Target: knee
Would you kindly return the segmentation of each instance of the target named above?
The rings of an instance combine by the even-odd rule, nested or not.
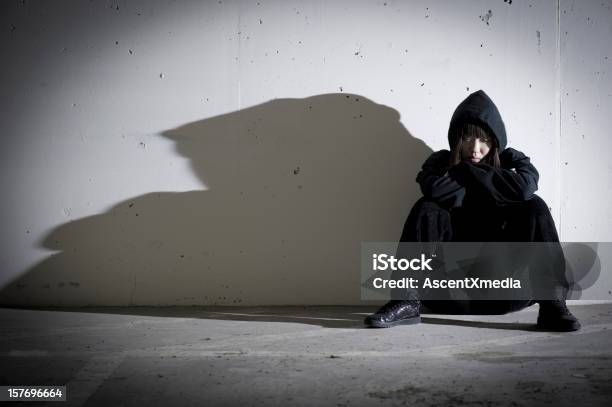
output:
[[[523,202],[519,204],[523,210],[527,212],[529,215],[537,217],[542,215],[551,216],[549,208],[545,201],[537,195],[533,195],[531,199]]]
[[[415,204],[411,212],[411,216],[414,219],[436,219],[436,222],[450,222],[451,217],[450,212],[438,203],[432,200],[424,198],[420,198]]]
[[[438,212],[449,213],[449,211],[441,206],[440,204],[430,199],[423,197],[414,204],[413,210],[417,212],[427,212],[425,213]]]
[[[425,241],[443,241],[450,240],[451,222],[450,212],[435,202],[424,198],[421,198],[414,204],[406,221],[400,241],[420,242]]]

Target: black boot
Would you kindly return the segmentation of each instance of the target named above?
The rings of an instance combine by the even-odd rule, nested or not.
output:
[[[565,300],[550,300],[546,301],[539,301],[539,312],[537,322],[537,326],[542,329],[550,331],[563,332],[578,331],[581,326],[576,317],[571,314],[567,307]]]
[[[398,325],[407,325],[421,323],[420,312],[420,301],[416,300],[392,300],[384,305],[375,313],[366,317],[364,323],[367,327],[384,328],[392,327]]]

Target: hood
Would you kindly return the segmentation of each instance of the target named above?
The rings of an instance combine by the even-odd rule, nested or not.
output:
[[[507,140],[505,126],[497,107],[484,91],[479,90],[469,95],[465,100],[463,100],[459,105],[454,112],[450,122],[448,137],[451,150],[454,144],[451,138],[451,130],[457,126],[465,122],[469,122],[482,125],[486,129],[497,139],[500,153],[506,148]]]

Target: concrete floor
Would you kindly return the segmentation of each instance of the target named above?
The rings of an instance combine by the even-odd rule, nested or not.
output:
[[[449,405],[498,406],[586,406],[609,405],[612,400],[612,304],[572,306],[572,310],[584,326],[580,332],[565,334],[541,332],[534,329],[538,305],[516,313],[500,316],[459,316],[425,315],[423,324],[389,329],[363,329],[362,318],[378,307],[225,307],[48,309],[44,310],[0,309],[0,385],[67,385],[69,402],[37,404],[71,406],[248,406],[271,405],[346,406]]]

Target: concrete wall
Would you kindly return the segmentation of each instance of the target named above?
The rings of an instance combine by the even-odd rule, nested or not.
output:
[[[359,304],[359,261],[360,241],[397,241],[409,209],[420,194],[414,179],[422,161],[433,151],[446,147],[447,124],[456,105],[471,92],[483,88],[496,102],[505,120],[511,146],[528,153],[541,173],[539,194],[549,203],[563,241],[612,241],[612,218],[606,204],[612,194],[612,169],[609,161],[612,93],[609,71],[612,57],[612,1],[222,1],[201,2],[88,1],[58,2],[8,1],[0,3],[0,54],[2,58],[0,128],[4,143],[0,164],[1,205],[0,300],[3,304],[95,305],[274,304]]]
[[[559,171],[560,189],[560,232],[564,239],[578,241],[612,241],[612,212],[609,207],[612,194],[612,162],[608,154],[612,145],[610,134],[612,127],[612,71],[612,2],[580,1],[563,0],[560,4],[560,39],[561,75],[559,108],[561,112],[560,119],[560,167]]]

